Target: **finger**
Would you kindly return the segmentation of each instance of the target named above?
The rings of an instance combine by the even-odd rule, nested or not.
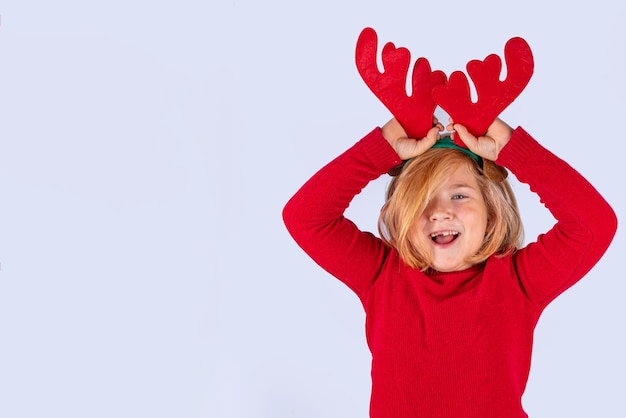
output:
[[[458,138],[471,150],[473,150],[477,144],[477,138],[470,133],[465,126],[458,124],[454,124],[455,138],[458,134]]]
[[[454,131],[454,121],[451,116],[450,118],[449,116],[448,120],[449,122],[447,126],[446,124],[446,130],[449,131]]]
[[[423,138],[421,142],[422,142],[426,150],[432,147],[440,137],[440,133],[439,135],[440,130],[438,126],[435,126],[429,130],[425,138]]]
[[[430,129],[425,137],[419,140],[413,142],[413,149],[410,153],[412,154],[411,158],[422,154],[431,148],[435,143],[439,134],[437,129],[438,128],[434,127]]]

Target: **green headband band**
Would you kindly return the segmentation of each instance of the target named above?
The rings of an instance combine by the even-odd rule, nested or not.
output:
[[[482,168],[483,164],[482,158],[468,149],[459,146],[455,144],[452,138],[448,136],[444,136],[437,140],[436,143],[431,148],[444,148],[455,149],[460,151],[468,155]]]
[[[459,146],[455,144],[453,140],[449,135],[445,135],[440,138],[431,148],[442,148],[455,149],[460,151],[471,157],[479,166],[482,170],[483,166],[483,162],[482,158],[468,149]],[[402,164],[399,165],[391,169],[388,174],[392,176],[397,176],[401,173],[404,166],[409,160],[403,160]]]

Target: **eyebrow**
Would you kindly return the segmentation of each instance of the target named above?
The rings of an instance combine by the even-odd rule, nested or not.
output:
[[[462,183],[456,183],[458,184],[453,184],[449,186],[451,189],[466,188],[472,189],[476,189],[477,188],[468,184]]]

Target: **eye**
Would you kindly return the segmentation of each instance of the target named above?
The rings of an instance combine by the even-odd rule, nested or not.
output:
[[[457,195],[453,195],[452,198],[454,200],[463,199],[468,197],[465,195],[459,194],[455,194]]]

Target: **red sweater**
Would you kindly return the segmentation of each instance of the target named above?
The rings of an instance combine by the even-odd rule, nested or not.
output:
[[[584,178],[566,163],[545,149],[521,128],[517,128],[495,162],[507,168],[536,192],[558,222],[535,242],[509,256],[489,258],[484,264],[459,272],[425,274],[404,264],[396,252],[371,233],[361,231],[343,215],[351,200],[370,182],[401,162],[377,128],[313,176],[289,201],[283,211],[285,224],[295,240],[317,263],[352,289],[360,298],[366,313],[366,337],[372,355],[370,416],[374,418],[448,418],[527,417],[520,403],[529,374],[534,328],[543,309],[556,297],[584,276],[605,252],[617,228],[616,216],[608,204]]]

